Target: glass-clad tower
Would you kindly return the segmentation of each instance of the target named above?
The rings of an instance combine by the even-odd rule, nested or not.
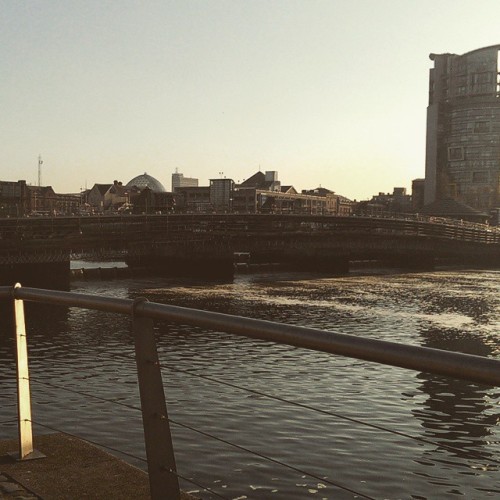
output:
[[[429,93],[429,103],[427,111],[427,134],[425,188],[425,204],[447,198],[452,198],[478,209],[485,211],[500,206],[499,188],[500,156],[500,99],[499,56],[500,44],[472,51],[462,55],[450,54],[431,54],[430,58],[434,63],[434,67],[430,70]]]

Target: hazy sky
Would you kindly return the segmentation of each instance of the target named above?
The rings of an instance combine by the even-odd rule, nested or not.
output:
[[[82,187],[119,180],[125,182],[146,171],[170,189],[170,175],[177,168],[186,176],[199,178],[202,185],[221,174],[239,182],[260,170],[277,170],[282,184],[291,184],[300,190],[321,185],[351,198],[364,199],[380,191],[392,191],[393,186],[411,187],[411,179],[424,176],[426,110],[428,93],[429,52],[461,54],[477,48],[500,43],[500,0],[417,0],[164,0],[154,1],[110,0],[0,0],[0,179],[37,183],[37,157],[43,157],[42,183],[60,192],[78,192]]]

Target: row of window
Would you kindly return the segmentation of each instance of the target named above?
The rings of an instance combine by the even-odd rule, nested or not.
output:
[[[460,146],[456,147],[448,147],[448,161],[480,160],[479,159],[489,162],[489,166],[498,166],[499,164],[497,148],[480,146],[469,146],[467,147]]]
[[[489,184],[491,179],[490,171],[474,171],[472,172],[453,172],[452,176],[455,182],[465,185],[470,184]]]

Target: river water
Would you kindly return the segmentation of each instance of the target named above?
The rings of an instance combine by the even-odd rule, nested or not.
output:
[[[500,498],[499,389],[452,379],[268,343],[190,327],[160,323],[156,327],[169,413],[179,474],[229,499],[285,499],[402,498]],[[127,298],[146,296],[149,300],[311,327],[354,335],[500,358],[500,271],[441,271],[420,273],[402,273],[382,271],[358,271],[342,277],[297,273],[237,275],[233,283],[208,283],[156,278],[72,283],[73,291]],[[50,432],[49,427],[63,430],[144,458],[141,420],[133,352],[129,318],[101,312],[27,304],[27,315],[34,418],[36,433]],[[0,422],[15,417],[13,344],[4,321],[0,341]],[[181,486],[203,498],[219,498],[182,479]],[[12,423],[0,425],[0,438],[13,438],[17,433]],[[254,455],[229,445],[225,441],[255,451]],[[124,457],[136,465],[145,466],[140,461]]]

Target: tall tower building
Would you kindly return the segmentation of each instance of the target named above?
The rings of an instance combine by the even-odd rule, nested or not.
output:
[[[188,178],[186,177],[176,169],[176,172],[172,174],[172,192],[175,192],[176,188],[185,187],[198,187],[198,179],[194,178]]]
[[[500,206],[500,95],[499,58],[500,44],[475,50],[462,55],[450,54],[431,54],[430,58],[435,64],[430,70],[429,93],[429,103],[427,111],[426,165],[425,178],[425,204],[438,200],[451,198],[481,210],[486,210]]]

